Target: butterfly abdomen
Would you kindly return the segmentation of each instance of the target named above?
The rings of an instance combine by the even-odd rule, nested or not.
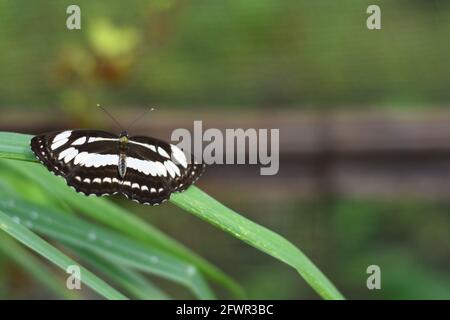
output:
[[[124,153],[120,153],[118,167],[119,175],[123,180],[126,174],[127,165],[126,164],[126,154]]]
[[[119,176],[123,179],[125,178],[127,167],[126,160],[128,148],[128,137],[126,133],[122,133],[120,137],[119,138],[119,161],[118,166]]]

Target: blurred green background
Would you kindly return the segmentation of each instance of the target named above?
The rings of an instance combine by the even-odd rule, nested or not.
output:
[[[0,129],[34,134],[53,129],[84,127],[117,130],[96,107],[97,102],[105,106],[125,124],[150,105],[158,109],[138,124],[132,131],[169,139],[171,131],[179,127],[192,128],[192,120],[204,120],[204,128],[280,128],[280,173],[276,176],[260,176],[256,166],[210,166],[198,185],[206,192],[255,221],[283,235],[306,253],[348,298],[388,299],[419,298],[450,298],[450,181],[450,117],[447,110],[450,100],[450,2],[434,0],[363,1],[357,0],[331,1],[270,0],[198,1],[42,1],[38,2],[3,0],[0,4]],[[150,209],[119,199],[117,200],[220,267],[243,284],[250,298],[271,299],[318,298],[291,269],[170,205]],[[48,297],[31,279],[0,254],[0,298]],[[382,274],[382,290],[366,289],[366,267],[372,264],[380,265]],[[367,8],[371,3],[381,6],[382,30],[373,31],[366,28]],[[66,9],[71,3],[81,6],[81,30],[66,30]]]

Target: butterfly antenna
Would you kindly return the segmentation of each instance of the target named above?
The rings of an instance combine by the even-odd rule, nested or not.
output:
[[[120,129],[122,131],[124,131],[123,127],[121,125],[108,111],[99,104],[97,104],[97,107],[101,108],[113,121]]]
[[[155,110],[156,109],[152,107],[147,109],[143,112],[143,113],[131,122],[127,127],[127,129],[129,129],[134,125],[148,113]]]

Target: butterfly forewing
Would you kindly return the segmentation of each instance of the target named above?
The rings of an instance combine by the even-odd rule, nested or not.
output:
[[[79,164],[85,164],[89,167],[94,159],[91,157],[97,154],[108,155],[117,155],[118,151],[117,144],[117,137],[109,133],[101,131],[83,130],[67,130],[69,131],[54,132],[36,136],[31,140],[31,148],[41,162],[50,170],[59,175],[65,176],[73,170],[86,166]],[[102,141],[98,140],[106,139]]]
[[[185,156],[183,152],[177,147],[154,138],[140,136],[132,137],[121,147],[118,137],[107,132],[91,130],[69,130],[39,135],[32,139],[31,146],[33,151],[41,162],[51,171],[64,177],[69,185],[74,187],[76,191],[86,194],[103,195],[121,193],[127,197],[138,202],[148,204],[158,204],[169,198],[172,192],[184,190],[197,180],[204,170],[204,166]],[[125,158],[126,171],[122,177],[119,173],[119,162],[121,158]]]

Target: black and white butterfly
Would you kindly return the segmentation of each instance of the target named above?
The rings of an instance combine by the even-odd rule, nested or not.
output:
[[[144,204],[156,205],[168,199],[173,192],[183,191],[195,182],[203,172],[205,166],[186,156],[182,150],[176,146],[154,138],[142,136],[129,137],[127,131],[123,131],[119,136],[107,132],[94,130],[68,130],[48,133],[33,137],[31,141],[31,149],[37,157],[50,171],[65,178],[67,184],[85,195],[109,195],[119,193],[137,202]]]

